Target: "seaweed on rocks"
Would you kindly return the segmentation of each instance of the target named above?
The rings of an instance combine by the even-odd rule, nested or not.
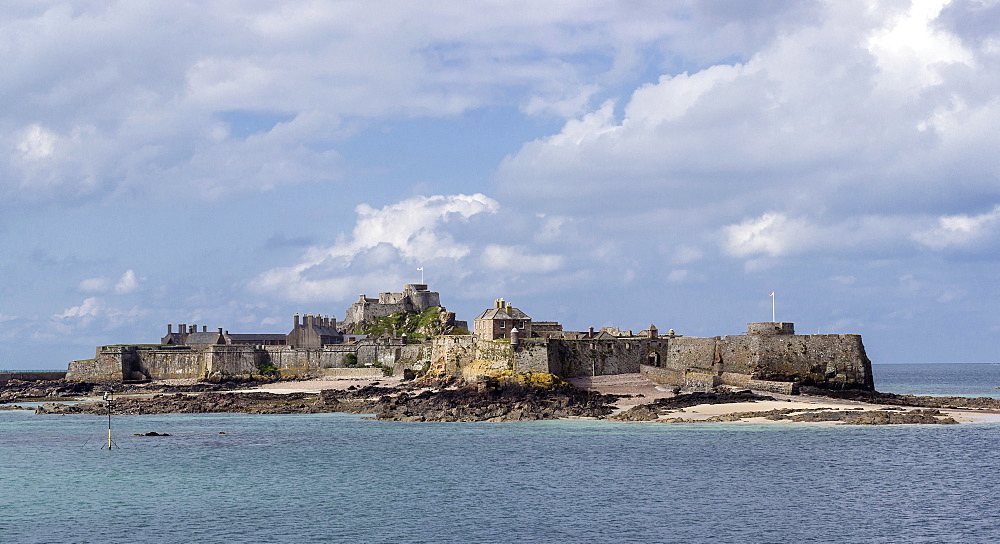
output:
[[[656,399],[653,403],[637,405],[610,418],[619,421],[652,421],[677,410],[703,404],[718,404],[775,400],[770,396],[756,394],[749,390],[719,390],[707,392],[694,392],[679,394],[671,397]]]
[[[802,394],[808,394],[833,398],[851,400],[874,404],[929,408],[995,410],[1000,410],[1000,399],[989,397],[922,396],[896,394],[892,393],[859,391],[853,390],[837,391],[813,388],[801,389]]]
[[[455,422],[488,421],[494,422],[542,420],[570,417],[604,417],[612,412],[611,404],[618,397],[586,391],[569,385],[560,385],[553,387],[543,387],[501,380],[491,380],[487,378],[474,383],[437,391],[426,390],[413,394],[404,392],[394,397],[384,396],[378,407],[377,420]]]

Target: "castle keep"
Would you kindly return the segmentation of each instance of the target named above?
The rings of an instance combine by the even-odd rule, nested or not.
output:
[[[699,389],[723,385],[792,394],[803,385],[831,389],[874,390],[871,366],[860,336],[849,334],[796,335],[792,323],[748,323],[746,334],[710,337],[690,337],[669,333],[661,336],[654,325],[636,335],[614,328],[581,332],[562,331],[562,326],[554,322],[533,322],[528,315],[500,299],[475,319],[475,335],[444,335],[426,339],[388,338],[363,338],[353,342],[344,332],[346,327],[398,311],[418,312],[440,304],[439,293],[430,292],[424,284],[405,285],[403,293],[382,293],[378,300],[364,298],[351,306],[344,322],[318,315],[295,316],[292,331],[286,335],[237,335],[182,325],[176,334],[170,327],[159,345],[99,346],[94,359],[70,362],[66,379],[110,381],[179,378],[214,378],[258,374],[266,368],[287,377],[299,377],[364,372],[365,368],[349,368],[354,362],[392,372],[435,371],[469,378],[500,370],[547,372],[568,378],[640,372],[655,383]]]
[[[419,313],[431,307],[441,306],[439,293],[429,291],[427,284],[406,284],[402,293],[380,293],[377,299],[368,298],[363,293],[358,300],[347,309],[343,326],[348,328],[353,325],[368,322],[375,318],[390,315],[397,312],[408,312]]]

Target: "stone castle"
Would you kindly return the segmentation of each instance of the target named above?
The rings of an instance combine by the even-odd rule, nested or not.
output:
[[[699,389],[725,385],[794,395],[802,385],[830,389],[874,390],[871,365],[858,334],[796,335],[792,323],[749,323],[745,335],[694,337],[660,333],[654,325],[636,335],[614,328],[579,332],[565,331],[559,323],[536,321],[501,298],[475,319],[474,334],[436,336],[432,338],[369,338],[347,332],[354,326],[394,312],[419,312],[440,305],[440,296],[422,284],[405,285],[402,293],[382,293],[377,300],[363,296],[347,310],[344,322],[329,316],[295,314],[292,330],[287,334],[230,334],[222,329],[212,332],[183,324],[177,333],[168,325],[167,335],[156,345],[122,345],[97,347],[95,359],[70,362],[66,379],[108,381],[190,378],[206,379],[259,374],[265,369],[289,377],[359,374],[377,372],[435,371],[469,378],[500,370],[548,372],[566,378],[632,373],[640,373],[659,384]]]

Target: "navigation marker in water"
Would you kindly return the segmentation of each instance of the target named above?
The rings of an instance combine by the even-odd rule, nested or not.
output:
[[[103,400],[107,402],[108,410],[108,418],[107,443],[101,449],[107,447],[108,451],[111,451],[113,447],[118,447],[112,440],[112,427],[111,423],[112,399],[113,390],[110,390],[104,393]]]

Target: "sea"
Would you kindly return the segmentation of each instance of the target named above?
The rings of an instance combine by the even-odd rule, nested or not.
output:
[[[911,425],[876,427],[800,424],[660,424],[573,420],[507,423],[408,423],[375,421],[351,414],[283,415],[206,414],[202,415],[113,416],[113,448],[107,449],[107,417],[82,415],[43,416],[27,411],[0,411],[0,543],[268,542],[437,543],[992,543],[1000,540],[1000,423],[927,426]],[[874,365],[877,389],[897,393],[998,396],[999,364]],[[153,431],[171,435],[163,437],[132,436]]]

